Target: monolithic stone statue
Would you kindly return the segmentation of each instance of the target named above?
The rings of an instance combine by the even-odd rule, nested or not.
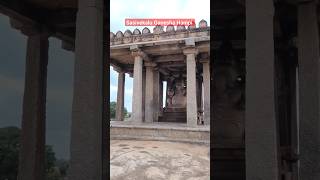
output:
[[[173,107],[182,108],[186,108],[186,88],[184,79],[177,79],[175,83],[175,92],[173,97],[172,98],[172,105]]]

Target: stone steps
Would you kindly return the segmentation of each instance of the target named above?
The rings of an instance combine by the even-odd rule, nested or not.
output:
[[[154,123],[131,124],[128,122],[112,122],[110,125],[110,139],[121,139],[144,140],[154,140],[171,141],[180,142],[199,143],[210,144],[210,128],[205,126],[195,127],[188,127],[184,124],[180,123],[166,123],[162,122]]]
[[[186,112],[164,112],[162,117],[159,117],[159,122],[173,122],[186,123]]]

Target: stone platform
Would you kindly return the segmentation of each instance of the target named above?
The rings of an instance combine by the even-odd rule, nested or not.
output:
[[[156,122],[150,123],[141,123],[139,124],[135,122],[129,121],[110,121],[110,139],[124,139],[147,140],[152,140],[165,141],[180,142],[199,143],[210,144],[210,126],[206,126],[200,125],[196,127],[187,127],[187,124],[177,123]]]
[[[113,180],[184,180],[210,180],[210,165],[209,146],[205,144],[196,144],[176,142],[153,141],[121,140],[110,140],[110,179]]]

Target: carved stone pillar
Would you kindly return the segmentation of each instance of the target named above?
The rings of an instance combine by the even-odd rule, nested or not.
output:
[[[145,65],[146,69],[146,82],[145,101],[145,122],[153,122],[154,120],[154,115],[157,111],[159,109],[155,108],[156,102],[155,89],[155,77],[156,72],[154,71],[154,67],[157,66],[153,63],[147,63],[146,61]]]
[[[317,6],[317,1],[310,1],[308,2],[303,2],[298,5],[298,53],[299,97],[299,137],[300,177],[301,180],[307,179],[308,180],[316,180],[320,179],[320,80],[319,43],[319,32]]]
[[[76,25],[75,52],[74,85],[71,134],[71,145],[70,149],[71,153],[69,173],[68,180],[98,180],[106,178],[104,175],[103,160],[105,155],[103,153],[105,136],[106,136],[104,128],[107,119],[103,119],[103,104],[104,96],[103,79],[105,67],[103,53],[103,0],[83,0],[78,2],[78,9]]]
[[[153,108],[154,110],[154,115],[153,120],[154,122],[158,122],[158,118],[160,113],[159,111],[160,101],[160,76],[159,71],[157,67],[155,67],[154,70],[154,81],[153,79],[154,85],[153,89],[154,93],[154,97],[155,99]]]
[[[197,51],[194,47],[194,46],[187,44],[189,43],[187,40],[186,44],[187,46],[191,46],[184,49],[183,53],[186,55],[187,73],[187,125],[190,126],[197,126],[197,103],[196,96],[197,98],[196,89],[196,61],[195,56],[197,55]],[[194,41],[191,40],[191,44],[194,44]]]
[[[210,65],[209,58],[205,59],[202,59],[200,62],[202,63],[203,69],[203,105],[203,116],[204,124],[206,125],[210,125]]]
[[[26,67],[25,78],[25,83],[23,101],[22,126],[21,141],[21,148],[19,158],[18,180],[41,180],[45,179],[45,133],[46,125],[45,124],[46,104],[47,69],[48,59],[48,34],[44,34],[40,32],[36,32],[33,34],[29,34],[27,42]]]
[[[143,122],[143,77],[143,59],[140,51],[138,50],[134,51],[133,50],[132,54],[134,57],[134,64],[133,83],[133,87],[132,106],[132,120],[138,122]]]
[[[123,121],[124,119],[124,106],[125,84],[125,75],[124,71],[120,70],[118,70],[118,85],[117,96],[116,113],[116,120],[119,121]]]
[[[256,179],[263,180],[280,180],[279,161],[279,148],[275,107],[275,98],[274,55],[274,0],[264,0],[260,1],[252,0],[247,0],[246,3],[246,85],[246,103],[245,130],[246,172],[246,180],[252,180]]]
[[[161,78],[159,77],[160,78],[159,83],[159,116],[163,116],[163,82]],[[160,74],[159,75],[160,77]]]

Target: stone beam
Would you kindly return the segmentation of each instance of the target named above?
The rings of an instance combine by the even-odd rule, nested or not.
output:
[[[70,9],[64,9],[60,10],[50,11],[47,13],[47,17],[45,19],[46,22],[50,22],[50,25],[54,27],[55,28],[75,28],[76,24],[75,25],[76,19],[76,17],[77,9],[73,9],[69,8]]]
[[[163,68],[159,68],[159,73],[160,71],[163,75],[167,76],[170,75],[170,71],[167,70]]]
[[[159,63],[160,68],[161,67],[181,67],[186,66],[185,63],[185,59],[184,61],[180,62],[182,61],[174,62],[173,62]]]
[[[1,0],[0,3],[0,13],[2,13],[10,17],[11,18],[21,22],[25,22],[23,23],[28,24],[35,26],[39,25],[40,23],[40,21],[39,16],[36,15],[35,10],[30,7],[33,7],[23,1],[15,0]]]
[[[154,57],[153,60],[158,63],[167,62],[181,61],[185,61],[185,56],[181,54],[176,54],[172,55],[165,55]]]
[[[111,44],[110,49],[115,49],[130,48],[130,47],[135,45],[140,47],[143,46],[155,46],[153,45],[161,43],[161,46],[166,45],[173,44],[177,44],[181,43],[183,44],[187,38],[179,38],[175,39],[169,39],[153,41],[139,42],[126,44],[116,45],[112,45]],[[210,36],[203,36],[201,37],[194,37],[195,42],[208,41],[209,43],[210,39]]]

